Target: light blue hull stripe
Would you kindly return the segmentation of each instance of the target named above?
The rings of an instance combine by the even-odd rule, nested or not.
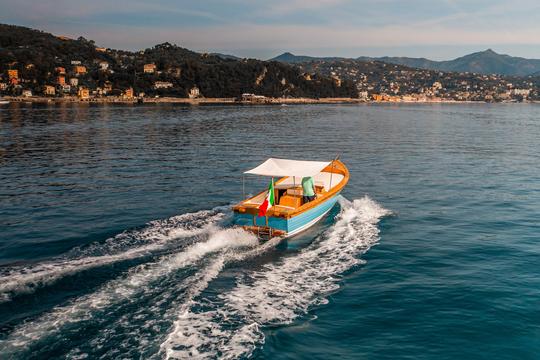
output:
[[[268,225],[272,228],[284,231],[291,233],[303,227],[316,219],[321,217],[333,207],[337,201],[339,193],[331,198],[315,207],[289,219],[287,219],[276,217],[268,217]],[[234,222],[238,225],[246,225],[250,226],[253,225],[253,215],[236,213],[234,215]],[[266,226],[266,217],[259,217],[255,216],[256,220],[256,225],[261,226]]]

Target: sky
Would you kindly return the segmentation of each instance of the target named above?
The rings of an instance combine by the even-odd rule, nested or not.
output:
[[[245,57],[268,59],[286,51],[299,55],[356,57],[361,56],[398,56],[425,57],[435,60],[451,59],[473,52],[490,48],[499,53],[540,59],[540,0],[534,0],[330,0],[194,0],[190,1],[158,0],[151,1],[127,0],[0,0],[0,22],[30,27],[75,38],[81,36],[95,40],[98,45],[119,49],[134,50],[143,49],[167,41],[192,50],[204,52],[218,52]]]

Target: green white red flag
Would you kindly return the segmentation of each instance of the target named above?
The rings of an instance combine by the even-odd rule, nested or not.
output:
[[[274,187],[273,178],[270,182],[268,189],[268,193],[265,200],[264,201],[260,206],[259,208],[259,212],[258,216],[261,217],[266,215],[267,210],[275,204],[274,195]]]

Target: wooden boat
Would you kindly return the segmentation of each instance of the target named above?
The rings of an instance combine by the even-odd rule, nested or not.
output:
[[[235,224],[241,226],[246,230],[255,233],[260,239],[267,239],[278,236],[289,237],[299,233],[314,225],[330,211],[337,201],[338,196],[349,180],[349,171],[343,163],[337,159],[329,162],[307,161],[302,161],[270,158],[256,168],[249,170],[244,173],[273,177],[272,179],[280,177],[274,184],[274,206],[270,207],[265,216],[258,216],[259,208],[268,195],[268,190],[264,191],[233,206]],[[314,180],[316,199],[303,204],[303,196],[301,182],[303,177],[312,176]]]

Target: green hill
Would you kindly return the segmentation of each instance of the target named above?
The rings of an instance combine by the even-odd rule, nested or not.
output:
[[[280,62],[230,58],[217,55],[197,53],[169,43],[162,44],[137,52],[100,48],[92,41],[81,37],[77,39],[67,39],[44,32],[23,27],[0,24],[0,76],[7,82],[7,69],[18,69],[21,80],[18,86],[11,86],[5,93],[18,93],[24,88],[32,89],[36,93],[41,93],[45,85],[56,85],[59,73],[54,69],[61,67],[66,68],[66,79],[76,77],[80,86],[84,86],[90,89],[104,88],[108,84],[113,87],[109,94],[117,95],[129,87],[134,87],[135,93],[144,92],[148,95],[187,97],[190,89],[197,85],[204,97],[236,97],[244,93],[253,93],[273,97],[355,97],[357,92],[352,82],[342,82],[339,87],[331,78],[317,75],[307,79],[297,67]],[[79,61],[88,69],[86,74],[75,74],[72,61]],[[156,64],[156,71],[150,74],[143,72],[144,64]],[[166,88],[155,88],[156,81],[173,84]],[[101,63],[107,63],[107,68],[103,69]]]

